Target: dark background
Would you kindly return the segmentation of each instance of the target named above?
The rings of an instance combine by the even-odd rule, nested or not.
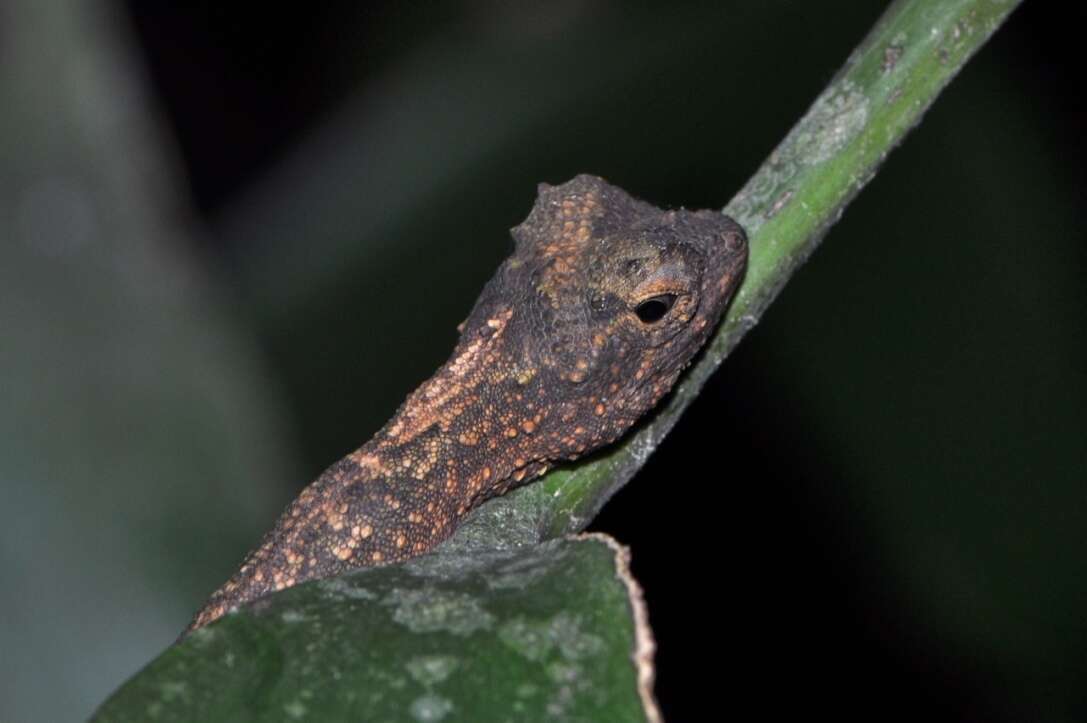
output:
[[[658,697],[667,719],[685,722],[755,710],[765,718],[824,714],[897,720],[1073,720],[1087,718],[1087,486],[1087,290],[1083,224],[1085,103],[1076,64],[1083,8],[1028,1],[969,65],[830,232],[821,248],[727,362],[660,450],[592,525],[630,546],[658,642]],[[202,542],[199,507],[168,511],[171,558],[186,557],[170,578],[179,610],[191,610],[225,577],[277,508],[327,464],[364,441],[451,350],[459,320],[510,245],[505,230],[527,214],[537,181],[561,182],[581,171],[596,173],[659,205],[722,207],[801,115],[883,10],[878,3],[792,3],[445,2],[425,4],[329,2],[300,8],[134,1],[122,6],[193,208],[184,253],[205,270],[237,333],[251,346],[282,420],[285,471],[255,488],[268,498],[227,543]],[[155,632],[130,654],[138,665],[170,641]]]

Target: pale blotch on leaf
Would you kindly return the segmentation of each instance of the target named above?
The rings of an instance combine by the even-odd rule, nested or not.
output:
[[[502,642],[519,654],[530,661],[540,661],[550,652],[551,646],[543,625],[527,621],[522,618],[515,618],[503,624],[498,631],[499,637]]]
[[[298,610],[284,610],[280,616],[281,620],[285,623],[292,624],[305,622],[306,616]]]
[[[414,679],[424,686],[431,686],[442,682],[448,678],[458,666],[458,660],[451,656],[432,655],[428,656],[422,656],[414,658],[405,665]]]
[[[320,589],[336,599],[370,600],[374,599],[378,596],[366,588],[354,585],[349,582],[345,579],[340,577],[333,577],[322,580],[318,584]]]
[[[295,700],[285,704],[283,708],[286,715],[290,718],[296,720],[300,720],[305,717],[307,710],[304,704],[301,701]]]
[[[411,714],[415,720],[425,723],[442,720],[453,710],[453,703],[447,699],[433,694],[426,694],[414,700],[410,707]]]
[[[162,702],[168,703],[179,700],[187,700],[189,695],[188,684],[183,681],[169,681],[161,684],[159,690]]]
[[[419,590],[395,589],[383,600],[383,604],[394,606],[393,619],[398,623],[417,633],[448,632],[456,635],[465,636],[478,630],[490,628],[494,622],[493,616],[480,605],[476,598],[462,593],[454,593],[426,588]]]
[[[499,637],[502,642],[528,660],[539,661],[546,659],[556,650],[564,660],[572,661],[599,654],[606,649],[604,641],[594,634],[582,632],[579,619],[565,612],[561,612],[552,619],[545,621],[533,621],[518,617],[508,621],[499,628]]]
[[[487,586],[494,590],[505,589],[524,589],[556,568],[560,568],[566,555],[566,550],[562,548],[554,548],[554,554],[550,557],[532,555],[519,557],[500,567],[490,576],[486,578]]]

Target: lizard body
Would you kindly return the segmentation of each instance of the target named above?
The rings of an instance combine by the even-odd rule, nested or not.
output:
[[[741,226],[717,211],[660,210],[595,177],[583,174],[560,186],[540,185],[537,201],[527,219],[511,231],[516,247],[486,286],[465,323],[450,360],[409,396],[394,416],[371,440],[333,465],[300,493],[233,577],[210,597],[188,629],[204,626],[231,609],[275,590],[359,567],[397,561],[429,551],[453,532],[465,515],[483,501],[539,476],[555,463],[573,459],[616,440],[660,400],[711,333],[742,278],[747,256],[747,241]]]

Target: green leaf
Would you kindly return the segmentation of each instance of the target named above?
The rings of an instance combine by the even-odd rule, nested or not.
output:
[[[366,720],[473,721],[505,719],[522,721],[567,720],[634,721],[657,717],[647,693],[652,643],[644,626],[639,593],[627,573],[625,550],[603,536],[582,536],[512,550],[428,556],[404,565],[363,570],[343,577],[309,583],[266,598],[192,634],[158,658],[106,702],[93,720],[97,723],[135,721]]]

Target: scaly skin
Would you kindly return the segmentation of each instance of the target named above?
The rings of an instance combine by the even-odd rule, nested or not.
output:
[[[538,198],[527,220],[511,231],[517,247],[488,283],[465,323],[453,355],[437,373],[412,393],[390,421],[367,443],[329,468],[290,504],[273,528],[235,574],[200,610],[188,630],[204,626],[233,608],[273,591],[354,568],[397,561],[427,552],[451,535],[466,514],[485,500],[542,474],[553,463],[577,458],[617,439],[660,400],[712,331],[742,278],[747,256],[746,235],[737,223],[716,211],[662,211],[595,177],[583,175],[559,186],[540,185]]]

